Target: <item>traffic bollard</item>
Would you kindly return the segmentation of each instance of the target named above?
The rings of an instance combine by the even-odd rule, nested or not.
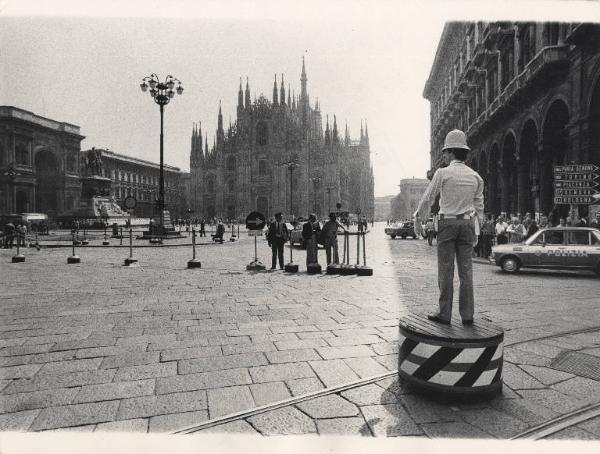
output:
[[[104,236],[102,244],[103,245],[105,246],[110,244],[108,240],[107,233],[107,227],[105,224],[104,229]]]
[[[16,236],[17,238],[17,253],[16,255],[12,257],[12,263],[21,263],[25,261],[25,257],[24,255],[20,253],[20,247],[21,237],[19,233],[18,232]]]
[[[193,254],[193,258],[187,262],[187,267],[190,268],[199,268],[201,267],[201,263],[200,261],[196,259],[196,232],[194,228],[192,228],[192,238]]]
[[[75,248],[76,242],[75,237],[75,233],[73,233],[72,236],[72,256],[71,256],[67,258],[67,263],[70,264],[75,264],[80,263],[81,260],[80,257],[75,254]]]
[[[231,233],[230,242],[234,242],[236,241],[235,228],[235,227],[232,223],[231,228]]]
[[[130,253],[129,257],[125,259],[124,264],[124,266],[132,266],[137,265],[138,261],[137,259],[133,258],[132,237],[132,229],[130,225],[129,231]]]
[[[290,237],[290,263],[286,264],[284,268],[285,272],[294,273],[298,272],[298,264],[293,263],[293,247],[292,242]]]
[[[121,226],[119,229],[120,235],[119,233],[120,241],[120,246],[124,245],[123,244],[123,229]]]
[[[356,270],[358,275],[361,276],[372,276],[373,274],[373,269],[366,264],[366,242],[365,240],[366,232],[362,231],[362,236],[363,242],[362,240],[363,256],[363,265],[361,266],[357,265]]]

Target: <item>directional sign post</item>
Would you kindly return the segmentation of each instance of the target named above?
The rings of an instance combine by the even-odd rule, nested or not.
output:
[[[580,164],[576,165],[568,165],[554,166],[554,180],[553,184],[554,190],[554,204],[583,205],[588,205],[596,202],[600,200],[600,167],[594,164]]]
[[[246,227],[248,231],[249,236],[254,236],[254,248],[255,254],[254,261],[247,265],[246,269],[252,271],[261,271],[267,268],[258,260],[257,253],[257,236],[262,235],[262,230],[265,226],[266,220],[265,216],[259,212],[251,212],[246,219]]]

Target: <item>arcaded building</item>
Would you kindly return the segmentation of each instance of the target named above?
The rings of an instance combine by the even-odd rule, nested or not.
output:
[[[367,125],[361,126],[359,139],[351,139],[347,127],[341,133],[335,115],[323,118],[318,100],[312,103],[307,86],[307,76],[303,62],[298,97],[285,83],[283,75],[274,81],[272,99],[262,96],[252,101],[248,80],[243,91],[241,79],[238,92],[237,119],[225,130],[220,106],[218,117],[218,127],[210,150],[207,136],[203,137],[200,125],[194,127],[191,140],[190,167],[190,203],[196,217],[239,219],[256,210],[270,217],[279,210],[287,217],[305,217],[313,211],[322,219],[340,203],[343,211],[355,212],[359,210],[370,219],[374,216],[374,184]]]
[[[80,133],[80,127],[70,123],[52,120],[12,106],[0,106],[0,213],[16,213],[35,212],[46,213],[52,218],[71,210],[79,205],[82,189],[79,172],[80,168],[80,144],[84,137]]]
[[[441,151],[446,133],[455,128],[466,131],[471,149],[469,164],[484,178],[486,211],[493,213],[535,213],[563,215],[569,210],[569,205],[554,205],[553,166],[564,164],[600,164],[600,25],[580,23],[484,22],[452,22],[445,25],[423,96],[431,102],[431,176],[441,163]],[[579,215],[587,215],[588,205],[579,205]]]

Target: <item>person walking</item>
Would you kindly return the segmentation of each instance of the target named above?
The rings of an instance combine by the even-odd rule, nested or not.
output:
[[[494,225],[492,215],[488,214],[485,220],[482,225],[481,230],[481,256],[486,259],[490,257],[491,253],[492,244],[492,240],[494,236]]]
[[[444,160],[450,162],[448,166],[437,170],[421,199],[413,217],[417,223],[420,215],[427,215],[438,194],[440,194],[440,206],[437,239],[439,302],[439,311],[428,316],[429,320],[448,325],[452,318],[454,263],[456,258],[460,283],[459,290],[459,311],[463,325],[473,325],[474,299],[472,269],[472,256],[475,239],[475,227],[472,217],[477,216],[481,225],[484,211],[483,192],[484,183],[480,175],[465,164],[465,160],[470,149],[467,144],[465,132],[456,129],[447,133],[442,151]]]
[[[318,239],[321,232],[320,226],[318,222],[315,214],[310,214],[307,222],[303,226],[302,235],[306,245],[307,254],[306,255],[306,262],[307,266],[311,264],[318,264]]]
[[[434,223],[432,218],[429,218],[426,223],[424,228],[428,244],[428,245],[432,246],[433,240],[433,239],[435,235]]]
[[[204,218],[203,218],[200,223],[200,237],[206,237],[205,222]]]
[[[284,245],[288,240],[289,234],[286,226],[282,219],[282,213],[275,213],[275,222],[272,222],[269,226],[267,234],[267,242],[272,251],[272,264],[271,271],[276,269],[277,258],[279,261],[280,269],[284,270]]]

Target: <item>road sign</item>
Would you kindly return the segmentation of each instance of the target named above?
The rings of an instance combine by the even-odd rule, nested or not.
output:
[[[554,166],[554,173],[571,173],[575,172],[576,173],[595,172],[600,170],[600,167],[594,164],[582,164],[578,165],[570,165]]]
[[[554,204],[570,204],[577,205],[590,204],[594,203],[596,199],[592,196],[559,196],[554,198]]]
[[[131,210],[135,209],[137,202],[136,198],[132,196],[129,196],[124,199],[124,204],[126,209]]]
[[[594,188],[599,186],[599,182],[592,180],[585,180],[581,181],[555,181],[553,184],[554,188]]]
[[[262,213],[254,211],[249,214],[246,219],[246,228],[249,230],[261,230],[264,228],[266,221],[265,217]]]
[[[596,189],[584,188],[578,188],[570,189],[556,188],[555,191],[555,196],[584,196],[597,194],[600,192]]]
[[[248,232],[247,232],[249,237],[263,236],[263,230],[248,230]]]
[[[554,203],[576,205],[591,204],[600,199],[599,191],[595,189],[598,185],[600,180],[600,167],[594,164],[574,164],[570,165],[564,165],[554,166],[554,180],[553,184],[554,190]]]

